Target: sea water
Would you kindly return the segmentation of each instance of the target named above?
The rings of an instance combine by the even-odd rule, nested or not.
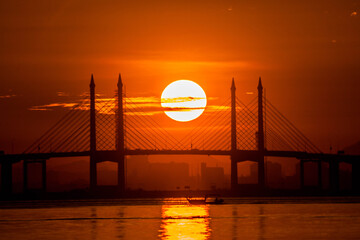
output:
[[[266,199],[260,198],[225,198],[225,204],[219,205],[189,205],[185,198],[171,198],[167,199],[125,199],[119,200],[31,201],[0,202],[0,239],[97,239],[187,239],[192,240],[215,239],[360,239],[360,204],[357,198],[348,199],[344,198],[319,199],[277,198]]]

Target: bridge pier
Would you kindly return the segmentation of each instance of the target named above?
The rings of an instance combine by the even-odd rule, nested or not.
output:
[[[118,187],[120,192],[124,192],[125,190],[125,156],[122,154],[118,159],[118,164],[117,162],[118,168]]]
[[[41,164],[42,166],[42,191],[45,193],[47,190],[47,180],[46,167],[47,163],[46,165],[47,160],[42,160]]]
[[[237,162],[237,158],[236,160],[235,156],[231,155],[230,159],[231,161],[231,190],[234,192],[238,190],[238,179]]]
[[[6,195],[8,195],[12,193],[12,162],[7,162],[3,161],[1,165],[1,191]]]
[[[303,190],[305,186],[304,175],[304,162],[305,164],[304,160],[300,159],[299,165],[300,167],[300,189],[302,189]]]
[[[318,160],[317,165],[318,163],[317,169],[318,167],[318,186],[319,190],[322,190],[322,161],[320,160]]]
[[[356,160],[355,159],[352,163],[352,191],[356,193],[360,193],[360,159]]]
[[[258,183],[260,191],[261,189],[265,189],[266,186],[265,181],[265,172],[264,155],[262,154],[261,153],[258,159]]]
[[[23,160],[23,193],[27,193],[29,189],[28,188],[28,162],[27,160]]]
[[[329,161],[329,175],[330,191],[333,193],[337,193],[339,190],[339,161],[334,159]]]
[[[90,188],[91,190],[95,190],[97,185],[97,168],[96,157],[92,155],[90,155]]]

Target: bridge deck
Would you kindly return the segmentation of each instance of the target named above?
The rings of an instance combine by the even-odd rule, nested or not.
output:
[[[360,155],[347,155],[335,154],[313,153],[290,151],[264,151],[264,156],[275,157],[280,157],[295,158],[310,161],[329,161],[334,160],[346,162],[360,161]],[[126,149],[124,153],[126,155],[209,155],[228,156],[232,155],[232,152],[228,150],[200,150],[196,149],[188,150],[140,150],[141,149],[133,150]],[[73,157],[90,156],[90,151],[79,152],[38,153],[18,154],[8,154],[0,155],[0,162],[6,161],[19,162],[17,161],[28,160],[41,159],[60,158]],[[252,161],[256,161],[257,157],[262,155],[258,150],[237,150],[234,154],[235,157],[239,162],[248,160]],[[114,159],[120,153],[114,150],[108,151],[97,151],[96,156],[103,161],[108,161],[106,159]]]

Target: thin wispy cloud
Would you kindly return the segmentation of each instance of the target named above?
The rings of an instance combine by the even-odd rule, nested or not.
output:
[[[201,110],[205,109],[205,113],[208,113],[216,111],[226,111],[231,110],[229,106],[208,105],[204,108],[205,107],[161,107],[161,100],[165,100],[158,97],[151,96],[149,97],[128,97],[124,98],[124,114],[129,116],[138,115],[146,116],[150,116],[158,114],[163,114],[164,111],[186,111]],[[59,102],[35,106],[28,108],[28,110],[33,111],[53,111],[57,109],[79,110],[86,111],[90,110],[90,101],[82,99],[78,99],[78,100],[66,102]],[[95,105],[97,113],[102,114],[115,114],[116,104],[116,99],[109,97],[97,97],[96,100],[96,105]],[[166,103],[176,103],[190,101],[196,101],[204,99],[200,98],[186,97],[188,98],[170,98],[166,99]],[[209,97],[207,100],[214,100],[218,98]],[[82,97],[84,96],[82,93]]]
[[[52,111],[56,108],[72,108],[77,105],[79,104],[77,103],[51,103],[53,104],[49,104],[37,106],[33,106],[28,109],[28,110],[35,111],[44,111],[49,110],[47,111]]]
[[[169,98],[161,98],[161,102],[164,103],[178,103],[189,102],[194,101],[203,100],[206,98],[196,97],[192,97],[188,96],[190,97],[185,97]]]
[[[183,112],[195,110],[202,110],[206,108],[204,107],[163,107],[163,109],[162,107],[163,111],[183,111]]]
[[[18,96],[14,94],[7,94],[5,95],[0,95],[0,99],[7,99],[12,98]]]
[[[57,96],[62,97],[68,97],[71,95],[69,93],[61,92],[57,92]]]

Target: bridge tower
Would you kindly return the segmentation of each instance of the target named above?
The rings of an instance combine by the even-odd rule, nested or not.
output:
[[[231,93],[231,157],[230,155],[231,161],[231,189],[232,191],[236,191],[238,187],[238,179],[237,164],[236,153],[237,147],[236,126],[236,89],[234,81],[234,78],[232,78]]]
[[[118,167],[118,186],[120,191],[123,192],[125,189],[125,163],[124,142],[124,124],[123,103],[123,85],[120,73],[119,76],[117,85],[118,89],[117,94],[117,99],[116,120],[116,156]]]
[[[118,166],[118,180],[117,184],[120,191],[123,192],[125,189],[125,163],[124,140],[124,126],[123,103],[123,86],[120,73],[117,85],[118,89],[117,96],[117,105],[115,117],[116,127],[115,133],[116,139],[115,145],[116,149],[115,154],[115,160],[110,160],[117,162]],[[90,90],[90,187],[93,191],[97,186],[97,162],[106,161],[110,159],[105,160],[97,151],[96,142],[96,117],[95,94],[95,85],[93,75],[91,75]]]
[[[96,119],[95,98],[95,85],[93,75],[91,75],[90,90],[90,189],[94,190],[96,188],[97,184],[97,170],[96,151]]]
[[[257,133],[258,139],[258,155],[259,153],[258,160],[258,184],[261,189],[265,187],[265,178],[264,157],[265,150],[264,145],[264,136],[263,115],[263,87],[261,81],[261,77],[259,77],[259,83],[257,88],[258,90],[258,135]]]

